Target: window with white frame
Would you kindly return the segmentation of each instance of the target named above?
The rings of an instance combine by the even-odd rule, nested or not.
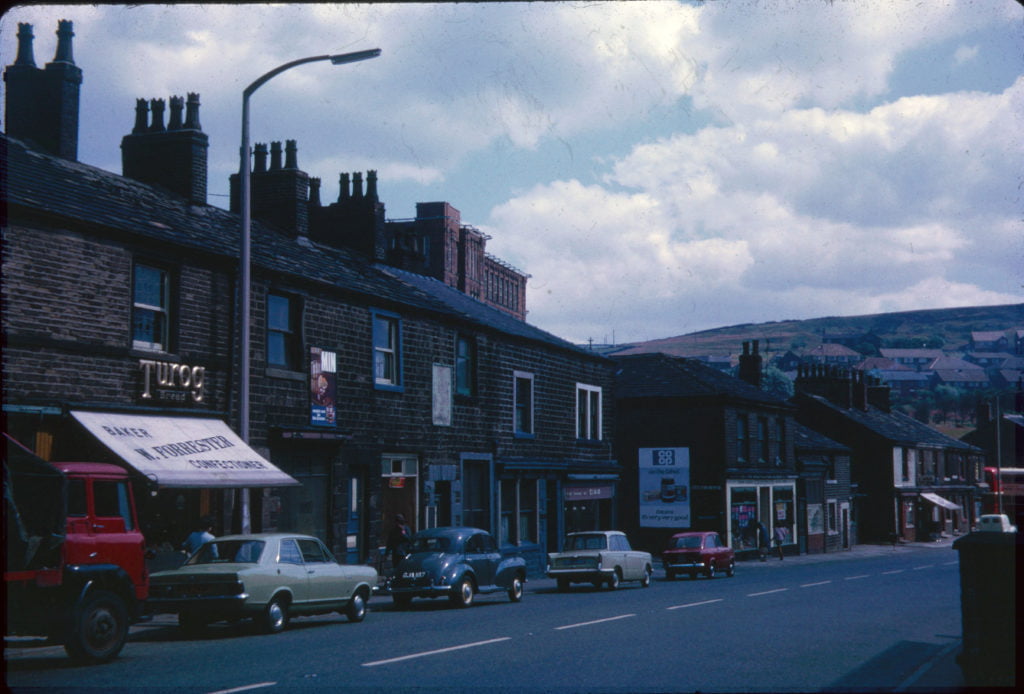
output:
[[[401,386],[401,360],[400,343],[401,337],[400,322],[397,316],[383,313],[374,313],[372,317],[373,327],[374,371],[375,385],[396,388]]]
[[[602,439],[602,391],[600,387],[577,383],[576,387],[577,395],[577,438],[596,441]]]
[[[139,263],[134,266],[133,275],[132,346],[138,349],[161,351],[165,352],[170,350],[170,307],[171,283],[170,274],[167,270],[151,265]]]
[[[297,299],[281,294],[267,293],[267,362],[268,366],[286,369],[297,369],[300,362],[301,340],[300,312]]]
[[[514,375],[514,434],[519,435],[529,436],[534,434],[534,374],[516,371]]]

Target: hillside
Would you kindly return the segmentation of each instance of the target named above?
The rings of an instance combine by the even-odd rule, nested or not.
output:
[[[972,331],[1001,330],[1024,327],[1024,304],[922,310],[847,317],[830,317],[729,326],[678,336],[604,349],[608,353],[622,354],[660,352],[681,356],[727,355],[739,353],[743,341],[758,339],[761,351],[767,358],[791,350],[800,351],[812,349],[822,343],[823,335],[864,335],[873,332],[885,347],[934,347],[954,352],[967,346]]]

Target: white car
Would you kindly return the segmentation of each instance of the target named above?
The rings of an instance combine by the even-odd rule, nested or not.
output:
[[[556,579],[559,591],[566,591],[572,582],[590,582],[596,587],[606,584],[613,591],[623,581],[639,581],[642,587],[650,586],[653,569],[652,555],[647,552],[633,550],[625,534],[620,531],[593,531],[572,533],[567,536],[562,552],[549,554],[548,577]]]
[[[1006,514],[988,514],[980,516],[978,531],[983,532],[1012,533],[1017,533],[1017,527],[1011,524]]]

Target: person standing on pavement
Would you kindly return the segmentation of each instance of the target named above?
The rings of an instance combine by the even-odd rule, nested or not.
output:
[[[767,528],[763,522],[759,521],[757,523],[757,536],[759,556],[761,561],[766,561],[767,554],[769,549],[770,541],[769,534]]]
[[[393,570],[397,572],[397,568],[400,562],[408,553],[411,541],[411,532],[406,522],[403,514],[396,514],[395,519],[395,523],[388,536],[386,550],[391,556]]]
[[[204,516],[196,528],[185,540],[181,546],[188,556],[195,554],[203,545],[216,538],[213,534],[214,520],[211,516]]]
[[[784,559],[783,546],[787,536],[786,529],[782,526],[776,526],[774,532],[774,540],[780,561]]]

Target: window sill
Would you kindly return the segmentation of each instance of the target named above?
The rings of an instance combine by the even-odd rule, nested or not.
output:
[[[375,390],[385,392],[393,392],[400,393],[404,392],[404,386],[400,385],[389,384],[381,383],[375,383],[374,386]]]
[[[307,377],[305,373],[281,368],[267,367],[265,370],[265,375],[269,378],[273,378],[296,381],[305,381]]]
[[[535,439],[536,435],[533,433],[515,431],[514,434],[514,438],[519,439]]]

